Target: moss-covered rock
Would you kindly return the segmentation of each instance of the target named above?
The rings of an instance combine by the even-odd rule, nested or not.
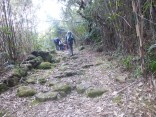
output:
[[[27,70],[27,71],[32,69],[32,64],[28,63],[29,64],[21,64],[20,67]]]
[[[33,51],[31,54],[38,57],[38,56],[42,57],[44,61],[49,62],[51,62],[52,58],[52,54],[51,56],[50,52],[42,51]]]
[[[29,78],[26,80],[27,83],[34,84],[37,82],[37,78],[33,77]]]
[[[20,97],[24,97],[33,96],[35,94],[36,94],[35,88],[34,90],[32,87],[26,86],[20,86],[17,91],[17,95]]]
[[[43,58],[40,56],[36,57],[36,58],[29,61],[28,62],[33,66],[31,67],[35,68],[39,65],[40,65],[42,61],[43,63]]]
[[[64,77],[70,77],[78,74],[77,71],[69,70],[68,70],[64,72]]]
[[[0,94],[5,91],[9,89],[8,88],[6,84],[2,83],[0,83]]]
[[[57,98],[58,93],[56,92],[47,92],[45,93],[39,93],[35,96],[37,101],[43,102],[46,101],[52,100],[56,100]]]
[[[47,81],[47,79],[45,78],[39,78],[38,81],[40,84],[45,84]]]
[[[36,68],[41,69],[51,69],[52,65],[50,62],[43,62]]]
[[[64,84],[60,83],[60,84],[53,85],[55,86],[53,87],[54,91],[60,91],[58,92],[62,91],[68,94],[69,93],[71,92],[71,88],[72,89],[70,85],[66,84]]]
[[[87,95],[87,97],[91,97],[92,98],[100,96],[104,93],[108,91],[107,90],[97,89],[88,89],[86,93]]]

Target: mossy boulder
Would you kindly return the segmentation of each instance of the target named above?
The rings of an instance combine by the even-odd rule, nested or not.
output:
[[[29,78],[26,80],[27,83],[34,84],[37,82],[37,78],[33,77]]]
[[[27,71],[32,69],[32,64],[28,63],[26,64],[21,64],[20,67],[27,70]]]
[[[43,58],[40,56],[36,57],[36,58],[29,61],[28,62],[33,66],[31,67],[35,68],[39,65],[40,65],[42,61],[43,63]]]
[[[50,52],[42,51],[33,51],[31,54],[37,57],[39,56],[43,58],[43,60],[47,62],[51,62],[52,58],[52,54],[51,56]]]
[[[39,93],[35,95],[37,96],[35,96],[37,101],[42,102],[52,100],[56,100],[57,98],[58,92],[47,92],[45,93]]]
[[[20,97],[26,97],[35,95],[36,93],[35,89],[31,88],[33,87],[25,86],[20,86],[17,91],[17,95]]]
[[[5,91],[9,89],[8,88],[6,84],[2,83],[0,83],[0,94]]]
[[[50,62],[43,62],[36,68],[41,69],[51,69],[52,65]]]
[[[89,89],[86,91],[87,97],[94,98],[100,96],[104,93],[108,91],[107,90],[97,89]]]
[[[61,84],[57,84],[53,86],[54,91],[60,91],[58,92],[62,91],[66,93],[66,94],[70,93],[72,88],[71,87],[70,85],[66,84],[59,83]]]

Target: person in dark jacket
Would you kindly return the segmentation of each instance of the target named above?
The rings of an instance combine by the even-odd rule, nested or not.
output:
[[[59,43],[60,43],[60,39],[58,37],[53,40],[53,41],[55,45],[56,49],[56,50],[60,50]]]
[[[73,41],[76,45],[76,43],[75,39],[73,35],[69,30],[66,35],[66,36],[65,40],[66,38],[67,48],[69,49],[69,53],[72,57],[73,55]]]

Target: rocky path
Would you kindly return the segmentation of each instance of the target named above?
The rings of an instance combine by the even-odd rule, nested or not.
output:
[[[141,90],[143,87],[143,83],[138,80],[132,78],[129,73],[121,71],[118,62],[114,60],[108,61],[108,56],[103,56],[97,53],[90,52],[90,51],[86,49],[78,52],[78,49],[73,57],[68,57],[67,52],[59,52],[58,55],[61,61],[55,68],[48,70],[36,70],[30,73],[27,78],[27,82],[22,83],[22,84],[15,87],[0,95],[0,105],[1,113],[7,113],[2,116],[17,117],[148,117],[149,112],[151,115],[151,109],[147,108],[145,101],[139,98],[145,98],[147,101],[146,96],[142,96],[143,91]],[[28,86],[37,91],[35,95],[30,97],[22,97],[16,96],[20,86]],[[65,86],[65,89],[61,88]],[[153,106],[152,109],[156,109]]]

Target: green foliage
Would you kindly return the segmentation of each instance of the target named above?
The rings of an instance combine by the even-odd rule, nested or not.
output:
[[[130,69],[132,66],[132,56],[127,56],[127,57],[123,59],[123,65],[128,69]]]
[[[135,76],[133,77],[138,77],[142,75],[141,66],[137,66],[134,71],[133,75]]]
[[[151,71],[154,72],[156,71],[156,60],[153,60],[151,61],[149,66]]]
[[[156,47],[156,44],[154,44],[150,46],[148,50],[147,61],[146,59],[147,63],[146,61],[147,65],[147,67],[153,74],[156,70],[156,55],[155,51]]]
[[[101,41],[101,37],[100,30],[98,27],[94,27],[96,28],[93,28],[91,32],[89,33],[88,38],[92,39],[95,43],[96,41],[96,43]]]

